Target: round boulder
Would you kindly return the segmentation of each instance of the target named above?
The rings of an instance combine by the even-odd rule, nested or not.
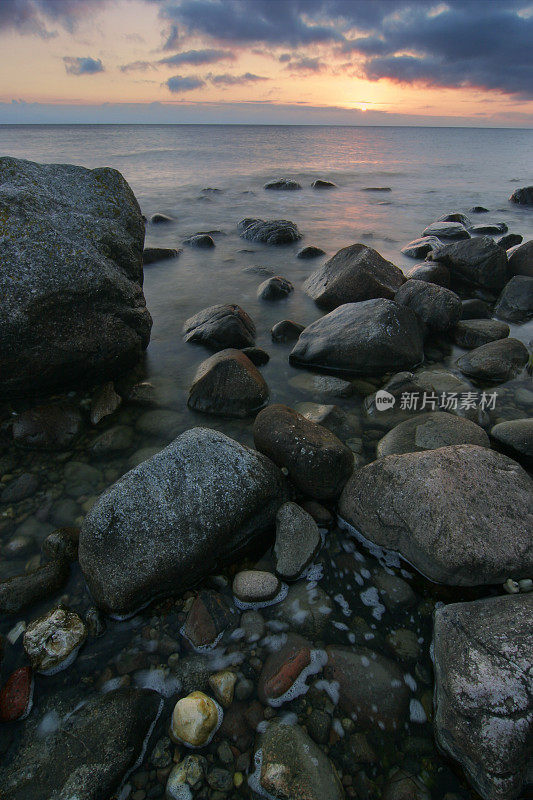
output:
[[[200,364],[191,387],[187,404],[191,409],[219,416],[241,418],[255,413],[267,403],[270,394],[265,380],[251,360],[239,350],[228,349],[218,352]]]
[[[450,445],[463,444],[472,444],[486,447],[490,446],[488,436],[482,428],[471,421],[446,412],[430,412],[420,414],[397,425],[382,438],[377,444],[377,457],[383,457],[387,455],[432,450]]]

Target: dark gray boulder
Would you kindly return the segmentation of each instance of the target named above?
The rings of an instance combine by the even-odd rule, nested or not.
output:
[[[435,262],[427,261],[414,266],[404,274],[408,281],[412,279],[425,281],[448,288],[450,285],[450,274],[446,266]]]
[[[522,797],[528,781],[533,733],[531,654],[533,650],[533,593],[496,597],[442,606],[435,611],[433,649],[435,669],[435,709],[434,730],[439,747],[463,767],[470,783],[484,800],[517,800]]]
[[[258,299],[266,300],[270,301],[284,298],[294,291],[294,287],[292,283],[286,279],[280,276],[273,276],[275,277],[268,278],[259,285],[257,293]]]
[[[149,343],[151,323],[142,289],[143,274],[142,263],[144,224],[138,204],[130,188],[120,173],[110,168],[90,170],[78,166],[35,163],[3,156],[0,160],[0,215],[3,221],[0,328],[0,365],[3,395],[28,395],[105,381],[134,366]]]
[[[100,496],[85,518],[80,535],[79,561],[94,600],[104,611],[117,615],[129,614],[155,597],[180,594],[224,563],[236,558],[251,541],[259,539],[274,528],[277,509],[286,498],[282,475],[276,466],[266,457],[213,430],[194,428],[185,432],[164,449],[129,472]]]
[[[184,240],[184,244],[197,249],[211,249],[215,247],[215,243],[211,235],[204,233],[199,233],[192,235]]]
[[[413,258],[422,258],[428,255],[433,250],[442,247],[442,242],[436,236],[432,235],[433,236],[424,236],[414,240],[409,243],[400,250],[403,254]]]
[[[170,248],[154,247],[148,247],[143,250],[143,265],[148,265],[165,260],[173,259],[178,257],[180,253],[179,250]]]
[[[318,247],[314,246],[308,246],[301,249],[297,254],[297,258],[307,260],[316,258],[325,255],[325,251]]]
[[[216,351],[229,348],[242,348],[255,345],[256,330],[252,319],[240,306],[232,304],[209,306],[185,321],[183,328],[185,342],[193,342],[205,345],[209,348]]]
[[[436,221],[427,226],[422,233],[422,236],[434,236],[440,239],[469,239],[470,235],[464,226],[464,225],[459,222],[449,221]]]
[[[509,336],[510,330],[509,326],[505,323],[492,319],[470,319],[459,321],[450,333],[451,337],[455,344],[466,349],[471,349],[479,347],[490,342],[506,338]]]
[[[260,219],[246,218],[238,224],[238,228],[241,238],[254,242],[270,245],[276,245],[289,244],[299,240],[302,236],[295,223],[287,220],[274,220],[264,221]]]
[[[515,275],[505,286],[497,302],[494,311],[496,317],[515,323],[520,323],[525,322],[533,317],[533,276],[529,277],[524,275]]]
[[[150,218],[150,224],[159,225],[163,225],[171,223],[175,221],[173,218],[163,213],[158,212],[153,214]]]
[[[462,224],[464,227],[469,228],[471,225],[471,221],[467,215],[463,213],[459,212],[450,212],[452,213],[445,214],[439,217],[435,222],[453,222]]]
[[[511,248],[519,245],[523,242],[523,238],[521,235],[513,233],[508,233],[500,238],[498,241],[498,245],[507,250]]]
[[[489,213],[489,209],[486,208],[478,205],[473,207],[469,209],[470,213]]]
[[[421,318],[429,330],[437,332],[443,332],[454,326],[459,321],[461,314],[461,300],[455,293],[446,288],[424,281],[410,279],[396,293],[394,297],[395,302],[412,310]]]
[[[533,461],[533,418],[525,418],[506,421],[497,424],[491,429],[490,434],[492,438],[499,446],[505,452],[517,460],[529,466]]]
[[[227,349],[215,354],[200,364],[190,389],[187,405],[194,410],[219,416],[241,418],[254,414],[267,403],[269,395],[268,387],[263,377],[251,360],[239,350]]]
[[[533,205],[533,186],[529,186],[515,189],[512,193],[509,199],[513,203],[525,205]]]
[[[433,251],[432,260],[444,263],[449,269],[453,282],[469,284],[493,291],[499,291],[506,284],[508,267],[506,251],[498,245],[489,237],[479,237],[464,241],[445,245]]]
[[[328,189],[337,188],[335,183],[325,180],[321,179],[317,179],[311,184],[311,188],[320,190],[323,189]]]
[[[357,375],[368,375],[381,374],[387,371],[413,368],[423,360],[423,340],[422,323],[413,311],[390,300],[380,298],[358,303],[349,303],[342,305],[305,328],[290,355],[290,360],[294,364]]]
[[[376,450],[377,457],[383,457],[388,455],[432,450],[442,447],[459,444],[473,444],[486,447],[490,446],[488,435],[481,427],[471,421],[446,412],[436,411],[419,414],[397,425],[379,441]]]
[[[323,265],[310,275],[304,284],[304,289],[315,301],[319,306],[331,310],[345,303],[353,303],[380,297],[392,298],[397,290],[405,281],[405,277],[399,268],[382,257],[377,251],[362,244],[354,244],[339,251]]]
[[[472,233],[479,234],[490,235],[492,236],[500,234],[506,233],[508,229],[506,223],[501,222],[499,223],[484,223],[475,225],[470,229]]]
[[[302,332],[305,328],[303,324],[296,323],[291,320],[281,320],[272,327],[271,332],[271,337],[274,342],[283,343],[291,342],[297,340]]]
[[[302,574],[312,561],[321,546],[322,542],[317,524],[310,514],[298,505],[292,502],[286,502],[278,510],[276,521],[276,537],[273,549],[274,566],[276,573],[282,580],[291,581],[295,580]]]
[[[512,275],[524,275],[529,277],[533,277],[533,240],[529,240],[515,248],[509,257],[509,269]]]
[[[65,450],[72,446],[80,434],[83,428],[83,420],[80,412],[75,406],[61,402],[59,403],[34,407],[23,412],[13,421],[13,440],[16,445],[26,449],[45,450],[53,451],[58,450]]]
[[[466,353],[457,360],[457,365],[463,374],[480,381],[486,380],[499,382],[509,380],[518,375],[528,361],[529,357],[528,350],[522,342],[513,338],[506,338],[490,342]]]
[[[478,298],[470,298],[462,301],[462,310],[461,319],[465,320],[470,319],[490,319],[492,316],[492,312],[490,306],[484,301]]]
[[[286,178],[278,178],[280,179],[275,179],[268,182],[264,185],[264,190],[287,191],[293,191],[302,189],[301,184],[294,180]]]

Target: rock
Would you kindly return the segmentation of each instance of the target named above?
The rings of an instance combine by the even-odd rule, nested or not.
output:
[[[199,233],[193,235],[189,237],[184,240],[184,244],[197,249],[211,249],[215,247],[215,243],[212,237],[208,234],[203,234]]]
[[[157,453],[160,452],[161,448],[159,445],[154,447],[149,447],[141,448],[133,453],[134,454],[128,459],[128,463],[131,469],[132,468],[147,460]]]
[[[389,192],[393,190],[389,187],[365,187],[361,189],[363,190],[361,191],[373,192]]]
[[[499,423],[492,428],[490,434],[493,439],[497,442],[504,451],[514,458],[528,465],[533,461],[533,418],[527,418],[525,419],[517,419]]]
[[[268,602],[277,597],[281,589],[281,584],[279,580],[276,576],[269,572],[258,570],[244,570],[237,573],[233,581],[232,588],[233,593],[236,598],[243,603],[247,604]]]
[[[442,750],[461,764],[471,784],[484,800],[518,800],[526,786],[533,722],[531,711],[531,695],[533,688],[530,669],[533,646],[533,594],[493,597],[472,602],[454,603],[436,609],[434,621],[435,709],[434,729],[437,741]]]
[[[202,310],[185,322],[183,328],[184,337],[186,342],[196,342],[204,345],[216,351],[228,348],[242,348],[254,345],[256,331],[254,323],[247,313],[239,305],[215,305]]]
[[[13,439],[16,444],[27,449],[50,450],[65,450],[71,446],[82,430],[82,419],[78,410],[72,406],[64,404],[56,404],[52,405],[39,406],[23,412],[16,418],[13,424]]]
[[[169,216],[162,213],[154,213],[150,219],[150,224],[167,224],[175,221],[173,218]]]
[[[39,735],[39,727],[25,730],[23,742],[13,760],[0,770],[0,776],[5,800],[27,800],[31,798],[82,798],[86,800],[114,796],[124,778],[143,756],[146,739],[155,723],[160,707],[160,698],[155,691],[134,689],[117,689],[96,697],[83,704],[76,702],[76,707],[63,714],[63,719],[55,732],[49,732],[46,737]]]
[[[180,632],[198,649],[213,646],[232,622],[232,616],[229,607],[222,595],[210,590],[201,590],[196,596],[187,614],[186,620]]]
[[[4,267],[0,281],[2,308],[0,315],[0,363],[2,374],[2,394],[29,396],[60,389],[73,390],[78,384],[89,385],[110,379],[135,365],[149,341],[151,322],[142,290],[142,255],[144,227],[139,207],[130,188],[120,173],[110,168],[90,170],[78,166],[54,164],[43,165],[4,156],[0,161],[0,201],[4,229],[2,259]]]
[[[385,260],[378,252],[362,244],[354,244],[339,251],[304,282],[304,289],[315,301],[319,306],[331,310],[345,303],[352,303],[380,297],[393,298],[397,289],[406,281],[400,269],[390,262]]]
[[[470,213],[489,213],[489,209],[486,208],[482,206],[475,206],[469,209]]]
[[[523,238],[521,235],[513,233],[508,233],[500,238],[498,241],[498,245],[506,250],[521,244],[523,242]]]
[[[508,325],[497,320],[489,319],[467,319],[457,323],[450,333],[453,341],[459,346],[467,349],[471,349],[479,347],[490,342],[509,337],[510,329]]]
[[[260,219],[246,218],[239,223],[238,226],[241,238],[258,243],[264,243],[268,245],[276,245],[287,244],[300,240],[302,236],[295,223],[287,220],[274,220],[264,221]]]
[[[286,502],[278,510],[276,520],[276,538],[273,551],[275,570],[279,577],[288,581],[296,580],[305,570],[313,560],[321,546],[321,537],[316,522],[304,509],[292,502]]]
[[[12,722],[24,719],[28,716],[32,708],[34,683],[32,669],[28,666],[24,666],[14,671],[0,690],[0,721],[5,722]]]
[[[311,188],[316,189],[328,189],[337,188],[333,182],[321,179],[317,179],[311,184]]]
[[[274,325],[271,330],[271,337],[274,342],[284,343],[296,341],[301,333],[305,328],[305,326],[294,322],[291,320],[282,320]]]
[[[239,626],[244,632],[246,642],[251,643],[257,642],[264,637],[265,629],[265,623],[263,617],[259,611],[254,609],[244,611],[241,617]],[[253,690],[253,684],[250,693],[251,694]],[[243,700],[247,698],[239,698]]]
[[[393,611],[401,609],[409,608],[415,605],[417,601],[416,595],[410,586],[406,581],[394,574],[381,568],[373,572],[373,580],[379,591],[384,604],[389,610]]]
[[[461,315],[461,300],[455,293],[441,286],[423,281],[411,279],[398,289],[394,297],[395,302],[413,310],[420,317],[430,330],[437,332],[443,332],[454,326],[459,320]]]
[[[470,284],[492,291],[500,291],[507,281],[507,253],[489,237],[480,237],[465,241],[445,245],[433,253],[433,260],[444,263],[448,268],[453,282]]]
[[[526,322],[533,317],[533,276],[515,275],[505,286],[495,306],[494,312],[497,317],[516,323]]]
[[[306,394],[319,395],[327,397],[340,397],[344,398],[352,396],[354,392],[353,383],[333,376],[321,375],[305,372],[301,372],[289,380],[289,384],[300,391]]]
[[[290,586],[286,598],[270,610],[272,618],[284,624],[292,631],[312,640],[316,640],[321,638],[331,615],[333,611],[333,604],[327,593],[315,582],[304,582],[300,581]]]
[[[267,300],[275,300],[284,298],[294,291],[294,287],[291,282],[280,276],[275,276],[268,279],[261,283],[258,289],[257,294],[258,299]]]
[[[252,362],[239,350],[226,349],[215,354],[200,364],[189,392],[188,407],[196,411],[220,416],[241,418],[254,414],[268,402],[269,392],[268,387],[263,377]]]
[[[222,711],[212,699],[200,691],[194,691],[186,697],[180,699],[176,704],[173,711],[171,723],[171,735],[174,741],[181,743],[188,747],[203,747],[211,741],[222,720]]]
[[[263,366],[269,362],[270,358],[269,354],[261,348],[257,347],[250,347],[242,349],[242,353],[249,358],[249,359],[254,365],[258,367]]]
[[[308,733],[317,744],[324,745],[328,744],[331,727],[331,716],[325,711],[315,708],[307,718],[305,724]]]
[[[291,693],[285,700],[292,700],[307,691],[305,680],[311,662],[312,654],[310,644],[301,636],[289,633],[284,644],[276,651],[270,653],[265,662],[258,681],[257,690],[259,699],[263,704],[280,705],[286,694]],[[315,672],[320,670],[319,664]]]
[[[382,800],[431,800],[431,794],[423,782],[418,777],[412,776],[400,769],[396,769],[391,776],[384,789],[382,796]],[[454,796],[450,793],[444,796],[449,800],[453,800]]]
[[[399,730],[406,715],[409,699],[409,690],[403,679],[403,674],[400,668],[392,661],[367,648],[356,648],[346,649],[338,647],[327,647],[328,662],[324,670],[326,679],[338,682],[339,692],[339,707],[356,721],[359,726],[377,726],[385,731]]]
[[[163,450],[127,473],[98,499],[85,518],[80,536],[79,561],[95,602],[106,611],[118,615],[130,613],[155,597],[179,594],[215,570],[216,565],[236,558],[252,540],[259,539],[272,529],[278,507],[285,499],[285,490],[280,472],[268,459],[213,430],[195,428],[185,432]]]
[[[481,299],[475,298],[471,298],[462,301],[462,314],[461,319],[465,320],[468,319],[489,319],[493,316],[489,305]]]
[[[312,246],[306,246],[300,250],[297,254],[297,258],[307,260],[316,258],[325,255],[325,251],[318,247]]]
[[[437,221],[426,227],[422,233],[422,237],[429,236],[433,236],[439,239],[469,239],[470,235],[464,226],[464,225],[458,222],[446,221],[439,222]]]
[[[206,769],[206,762],[204,756],[188,755],[173,767],[168,777],[165,792],[165,796],[166,800],[192,800],[192,786],[196,789],[200,789],[203,783]]]
[[[284,178],[279,179],[271,180],[264,185],[264,189],[269,190],[277,190],[290,191],[299,190],[303,187],[296,181],[290,179]]]
[[[102,433],[97,437],[93,441],[89,448],[92,455],[98,458],[107,456],[110,453],[122,452],[129,449],[133,445],[134,437],[132,428],[124,425],[115,425]]]
[[[361,433],[359,418],[354,414],[350,414],[344,411],[338,405],[330,405],[311,403],[299,403],[295,409],[309,420],[328,429],[343,442],[357,436]]]
[[[515,249],[509,258],[509,269],[512,275],[524,275],[529,277],[533,277],[533,240],[529,240]]]
[[[354,375],[376,375],[391,370],[409,369],[423,361],[423,340],[422,327],[418,317],[413,311],[390,300],[380,298],[357,303],[346,303],[305,328],[290,355],[290,360],[293,364],[342,372]]]
[[[150,407],[157,405],[157,397],[155,387],[149,381],[144,381],[138,383],[131,387],[127,394],[127,398],[128,402],[141,406]]]
[[[234,693],[234,689],[237,679],[237,675],[233,672],[227,669],[213,674],[209,677],[209,685],[213,692],[216,698],[222,705],[225,708],[229,707],[233,701]]]
[[[120,406],[122,402],[122,398],[115,391],[113,382],[108,382],[98,389],[93,396],[91,400],[90,420],[93,425],[97,425],[101,420],[115,412]]]
[[[143,250],[143,265],[148,265],[165,260],[173,259],[179,257],[180,251],[176,249],[159,247],[148,247]]]
[[[527,363],[529,356],[528,351],[524,344],[515,338],[505,338],[485,344],[461,356],[456,363],[463,374],[480,381],[486,380],[499,382],[509,380],[517,375]]]
[[[144,413],[137,419],[136,428],[139,432],[149,436],[153,436],[168,441],[174,439],[183,430],[184,424],[181,414],[171,410],[161,409],[155,409]]]
[[[17,614],[29,607],[39,602],[50,598],[57,592],[63,588],[68,580],[69,572],[68,562],[61,560],[55,560],[40,566],[31,572],[13,576],[0,582],[0,613],[8,615]]]
[[[501,223],[492,223],[478,224],[471,227],[471,232],[476,234],[495,235],[506,233],[509,227],[503,222]]]
[[[528,187],[518,188],[514,190],[509,199],[512,203],[527,205],[533,205],[533,185]]]
[[[31,622],[25,632],[23,642],[24,648],[34,670],[46,675],[52,675],[66,668],[74,661],[79,650],[87,638],[87,630],[84,623],[76,613],[62,607],[57,607],[38,619]]]
[[[289,407],[279,404],[268,407],[257,415],[253,430],[255,447],[274,461],[278,466],[286,468],[292,481],[305,495],[320,500],[333,499],[338,496],[353,468],[353,454],[336,436],[326,429],[309,421]]]
[[[412,279],[425,281],[445,287],[449,289],[450,283],[450,273],[445,265],[435,262],[428,261],[414,266],[405,273],[405,277],[409,280]]]
[[[471,444],[490,448],[489,438],[483,429],[471,421],[446,412],[437,411],[419,414],[397,425],[378,442],[376,453],[378,458],[393,454],[398,454],[431,450],[457,444]]]
[[[92,494],[102,480],[102,476],[99,470],[88,464],[81,462],[70,461],[66,465],[64,470],[65,486],[66,493],[75,498],[88,494]]]
[[[301,506],[315,521],[320,527],[328,528],[334,523],[334,518],[330,511],[316,501],[309,500],[303,502]]]
[[[469,228],[471,225],[471,221],[468,216],[460,212],[454,212],[446,214],[439,217],[435,222],[453,222],[462,224],[464,227]]]
[[[501,583],[509,576],[524,577],[533,569],[533,552],[530,546],[530,533],[533,522],[533,484],[525,471],[516,462],[485,447],[463,444],[425,451],[385,457],[354,471],[339,500],[339,515],[374,544],[397,552],[430,580],[451,585],[471,586]]]
[[[386,640],[388,646],[393,654],[401,661],[416,661],[420,656],[421,650],[417,634],[412,630],[403,628],[399,628],[391,631]]]
[[[23,473],[16,478],[8,483],[2,491],[0,495],[0,502],[5,503],[16,503],[34,495],[40,485],[40,477],[31,473]]]
[[[414,258],[423,258],[434,250],[442,247],[442,242],[435,236],[424,236],[412,241],[402,248],[401,251],[404,255]]]
[[[253,791],[265,796],[283,798],[299,798],[307,800],[343,800],[344,792],[334,767],[321,748],[313,742],[305,732],[297,725],[288,725],[281,722],[271,722],[259,739],[256,754],[256,771],[249,779],[249,784]]]
[[[79,528],[70,527],[64,527],[56,530],[49,534],[42,543],[42,553],[48,558],[54,560],[65,560],[70,563],[78,559]]]

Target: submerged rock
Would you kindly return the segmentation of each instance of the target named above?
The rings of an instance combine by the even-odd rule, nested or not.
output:
[[[257,295],[259,299],[266,300],[275,300],[284,298],[294,291],[294,287],[290,281],[280,276],[274,276],[264,281],[258,288]]]
[[[498,300],[494,310],[495,315],[500,318],[511,322],[518,323],[525,322],[533,317],[533,276],[515,275],[505,286]]]
[[[150,218],[150,224],[158,225],[161,224],[163,225],[171,223],[175,221],[173,218],[165,214],[159,212],[155,212]]]
[[[178,257],[180,253],[179,250],[170,248],[154,247],[146,247],[143,252],[143,263],[145,266],[154,263],[165,260],[173,259]]]
[[[296,181],[291,179],[285,178],[278,178],[280,179],[275,179],[268,182],[264,185],[264,190],[273,190],[290,191],[299,190],[303,187]]]
[[[16,478],[5,485],[0,494],[0,502],[5,503],[16,503],[34,495],[40,485],[40,478],[34,474],[24,472]]]
[[[46,675],[51,675],[68,667],[74,660],[87,635],[87,630],[84,623],[76,613],[59,606],[28,625],[23,640],[24,648],[34,670]]]
[[[462,224],[464,227],[469,228],[471,225],[471,221],[467,215],[463,213],[459,212],[453,212],[442,215],[434,222],[453,222]]]
[[[41,565],[32,571],[8,578],[0,582],[0,613],[8,615],[16,614],[37,603],[50,598],[64,587],[67,582],[69,574],[68,562],[63,559],[55,559],[51,562]]]
[[[252,319],[240,306],[231,304],[207,307],[190,318],[183,325],[184,341],[202,344],[216,351],[228,348],[241,348],[253,346],[255,342],[256,329]]]
[[[200,364],[191,387],[187,404],[191,409],[220,416],[240,418],[254,414],[267,403],[269,395],[268,387],[263,377],[251,360],[239,350],[228,349],[218,352]]]
[[[321,179],[317,179],[311,184],[311,188],[316,189],[328,189],[337,188],[335,183],[325,180]]]
[[[259,677],[257,689],[259,699],[263,704],[281,705],[285,695],[290,692],[285,700],[291,700],[307,691],[305,683],[306,671],[308,675],[312,657],[311,646],[307,640],[296,634],[289,633],[279,650],[272,652],[266,659]],[[317,664],[314,674],[320,670],[321,664]],[[293,686],[298,682],[297,687]]]
[[[23,412],[16,418],[13,424],[13,439],[16,444],[26,449],[49,450],[65,450],[69,448],[80,434],[83,426],[81,414],[75,407],[64,403],[51,405],[39,406]]]
[[[462,373],[477,380],[506,381],[516,376],[523,368],[527,364],[529,356],[528,351],[524,344],[515,338],[506,338],[490,342],[467,353],[459,358],[456,363]]]
[[[305,326],[294,322],[291,320],[281,320],[272,327],[271,332],[271,337],[274,342],[283,343],[295,341],[297,340],[302,332],[305,328]]]
[[[210,590],[201,590],[194,599],[189,611],[181,632],[192,644],[196,648],[206,648],[214,645],[231,623],[232,615],[226,601],[222,595]]]
[[[467,349],[471,349],[479,347],[490,342],[509,337],[510,329],[508,325],[497,320],[489,319],[468,319],[458,322],[451,332],[451,336],[454,342],[459,346]]]
[[[97,425],[101,420],[115,412],[121,406],[122,399],[115,390],[113,382],[108,382],[99,388],[93,395],[91,400],[90,417],[92,425]]]
[[[276,538],[273,550],[275,572],[284,580],[290,581],[295,580],[301,575],[310,564],[321,547],[321,538],[318,526],[310,514],[293,502],[286,502],[278,510],[276,520]]]
[[[442,246],[433,252],[432,260],[444,263],[449,269],[453,282],[469,284],[493,291],[501,291],[507,280],[507,270],[508,266],[506,252],[489,237],[481,237]]]
[[[211,249],[215,247],[215,243],[212,237],[208,234],[197,233],[197,234],[192,235],[184,240],[184,244],[197,249]]]
[[[382,438],[377,444],[377,457],[383,457],[388,455],[415,452],[460,444],[472,444],[486,447],[490,446],[489,439],[485,431],[479,426],[469,420],[441,411],[420,414],[397,425]]]
[[[13,672],[2,687],[0,691],[0,722],[11,722],[24,719],[31,711],[33,700],[34,682],[31,667],[27,666],[18,669]]]
[[[316,258],[325,255],[325,251],[318,247],[314,246],[308,246],[301,249],[297,254],[297,258],[307,260]]]
[[[461,300],[455,293],[441,286],[423,281],[410,279],[396,293],[394,297],[395,302],[413,310],[423,321],[430,331],[445,332],[459,321],[461,314]]]
[[[513,203],[525,205],[533,205],[533,185],[528,187],[518,188],[513,191],[509,199]]]
[[[274,220],[264,221],[260,219],[247,218],[238,223],[238,228],[241,238],[251,241],[271,245],[276,245],[287,244],[300,240],[302,236],[295,223],[287,220]]]

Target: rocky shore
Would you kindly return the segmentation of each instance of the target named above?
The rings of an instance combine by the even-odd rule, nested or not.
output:
[[[177,319],[177,347],[197,352],[197,367],[181,409],[166,402],[144,359],[152,323],[143,292],[143,266],[180,262],[180,246],[216,252],[218,231],[197,231],[172,248],[144,247],[145,231],[174,224],[159,211],[146,220],[126,180],[115,170],[39,164],[0,158],[0,215],[2,258],[0,472],[0,794],[3,800],[234,800],[253,796],[290,800],[518,800],[527,796],[533,775],[533,412],[532,357],[521,327],[533,318],[533,246],[496,217],[479,225],[478,209],[447,212],[402,249],[415,265],[404,272],[366,244],[354,243],[328,258],[320,248],[300,243],[306,233],[290,220],[235,219],[241,243],[313,260],[304,283],[254,269],[257,301],[281,309],[267,348],[257,345],[262,330],[236,297]],[[300,293],[316,303],[316,319],[308,325],[283,317],[286,298]],[[290,405],[268,374],[269,359],[281,353],[295,401]],[[301,194],[299,182],[285,177],[267,182],[264,191]],[[312,185],[323,203],[339,189],[332,181],[317,178]],[[531,205],[532,187],[513,192],[510,208]]]

